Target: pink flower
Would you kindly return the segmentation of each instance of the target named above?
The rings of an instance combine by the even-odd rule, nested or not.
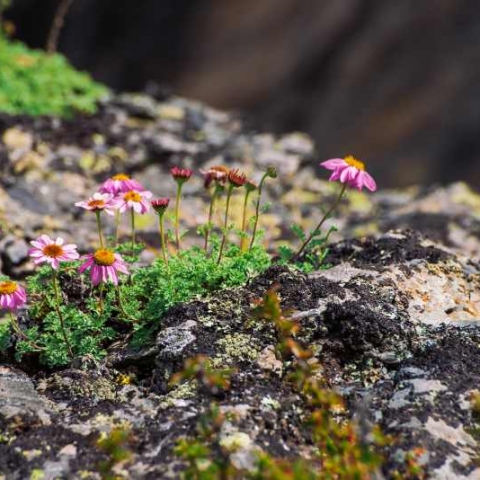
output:
[[[364,187],[373,192],[377,189],[376,183],[372,176],[365,171],[365,164],[352,156],[348,156],[343,159],[339,158],[331,159],[321,163],[320,165],[329,170],[334,171],[328,180],[333,181],[339,181],[344,184],[347,184],[349,187],[356,188],[361,191],[363,187]]]
[[[131,179],[128,175],[124,174],[117,174],[105,181],[102,185],[99,190],[102,193],[108,193],[117,196],[118,194],[127,192],[132,190],[143,191],[144,189],[142,185],[138,181]]]
[[[25,305],[26,301],[26,293],[24,289],[15,282],[7,280],[8,281],[0,281],[0,307],[7,310],[14,311],[21,307]]]
[[[103,193],[97,192],[91,197],[87,201],[83,201],[75,203],[75,206],[83,208],[87,210],[96,212],[103,211],[110,215],[114,215],[114,210],[118,207],[117,203],[112,194],[108,193]]]
[[[95,251],[95,253],[87,255],[83,257],[87,261],[79,267],[79,272],[82,273],[86,270],[90,269],[90,275],[92,283],[95,286],[101,283],[106,283],[110,281],[115,285],[118,285],[118,277],[117,272],[128,274],[129,272],[127,266],[121,256],[108,249],[101,248]]]
[[[162,215],[168,207],[171,199],[163,197],[165,198],[160,198],[152,200],[151,201],[151,205],[154,210],[157,214]]]
[[[148,191],[143,191],[131,190],[121,194],[117,197],[116,201],[120,212],[123,213],[128,209],[133,209],[136,213],[145,214],[149,210],[150,206],[146,199],[152,198],[152,192]]]
[[[173,167],[172,167],[170,171],[172,176],[177,183],[183,183],[189,180],[193,174],[193,170],[186,168],[175,167],[177,166]]]
[[[32,257],[35,264],[48,263],[52,266],[53,269],[58,269],[60,262],[72,261],[78,259],[79,255],[77,251],[77,246],[73,244],[64,245],[64,239],[58,236],[55,241],[46,235],[42,235],[30,243],[34,247],[28,251],[29,256]]]

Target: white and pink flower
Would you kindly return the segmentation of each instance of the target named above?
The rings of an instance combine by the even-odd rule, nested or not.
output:
[[[35,264],[47,263],[50,264],[53,269],[58,269],[61,262],[66,262],[76,260],[79,258],[76,244],[64,244],[64,239],[58,236],[55,241],[46,235],[42,235],[35,240],[31,242],[32,247],[28,252],[29,255],[33,260]]]
[[[111,193],[105,193],[97,192],[91,197],[87,201],[82,201],[75,203],[75,206],[83,208],[90,211],[96,212],[105,211],[108,215],[113,215],[118,206],[117,201]]]
[[[150,205],[148,201],[152,196],[152,192],[148,191],[130,190],[130,191],[122,193],[117,197],[116,201],[120,212],[123,213],[132,208],[135,213],[144,214],[148,212]]]
[[[120,255],[108,249],[102,248],[97,250],[92,254],[81,257],[87,261],[79,267],[79,272],[82,273],[87,270],[90,270],[90,276],[92,284],[95,286],[101,283],[106,283],[110,282],[118,286],[118,273],[129,274],[128,267]]]

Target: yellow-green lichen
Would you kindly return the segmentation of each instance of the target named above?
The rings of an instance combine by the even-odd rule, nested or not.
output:
[[[197,393],[198,384],[195,380],[183,383],[182,383],[172,390],[166,395],[163,397],[163,401],[159,404],[160,408],[165,409],[175,406],[178,400],[186,400],[191,399],[196,397]]]
[[[255,345],[255,341],[250,335],[239,333],[227,335],[216,342],[216,346],[219,353],[214,358],[212,362],[215,367],[225,365],[230,365],[236,361],[254,361],[258,358],[259,352],[259,348]]]

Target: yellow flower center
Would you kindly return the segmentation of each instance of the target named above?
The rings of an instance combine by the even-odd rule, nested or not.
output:
[[[45,255],[51,258],[56,258],[62,255],[64,251],[62,247],[58,245],[54,244],[49,244],[51,245],[46,245],[42,250]]]
[[[88,206],[92,208],[102,209],[105,205],[105,201],[103,200],[89,200],[88,202]]]
[[[127,201],[131,201],[139,203],[142,199],[141,195],[138,192],[134,191],[130,191],[124,194],[124,200]]]
[[[130,178],[128,175],[124,174],[117,174],[112,177],[112,180],[118,181],[122,181],[129,180]]]
[[[106,266],[111,266],[115,261],[115,257],[113,252],[109,250],[105,249],[98,249],[94,254],[94,258],[95,262],[97,265]]]
[[[15,293],[17,290],[17,283],[10,281],[3,281],[5,282],[0,282],[0,295],[5,295],[5,294],[9,295]]]
[[[354,156],[350,155],[344,158],[344,159],[347,164],[359,170],[365,170],[365,164],[361,161],[355,158]]]

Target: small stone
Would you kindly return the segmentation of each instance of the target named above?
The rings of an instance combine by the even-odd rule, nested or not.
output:
[[[283,371],[283,363],[279,360],[277,358],[275,354],[275,350],[273,346],[268,346],[261,351],[257,359],[257,363],[259,367],[265,370],[270,371],[280,376]]]

